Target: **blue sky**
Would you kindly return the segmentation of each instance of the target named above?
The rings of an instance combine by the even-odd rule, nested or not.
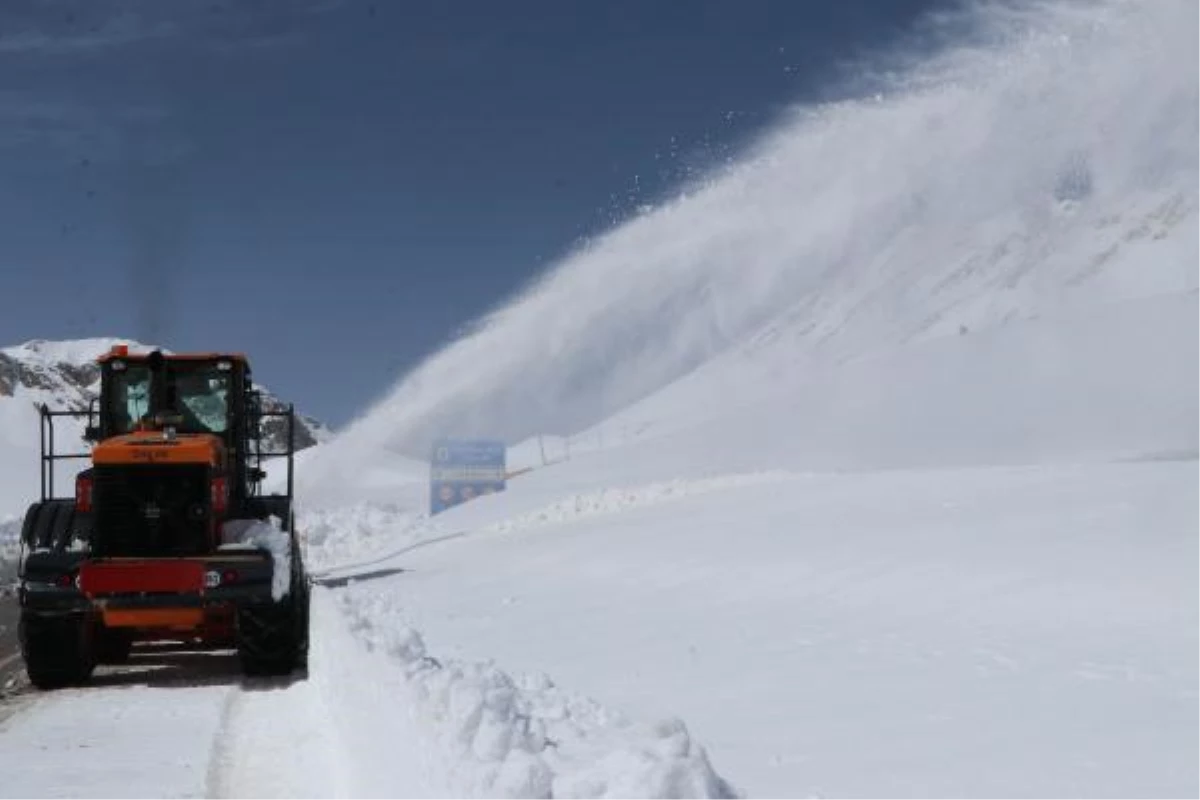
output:
[[[429,2],[374,0],[6,0],[0,7],[0,342],[106,335],[131,336],[177,349],[233,349],[250,353],[259,379],[316,416],[341,424],[467,323],[514,292],[579,242],[726,160],[790,105],[832,98],[848,60],[889,44],[935,0],[777,0]]]

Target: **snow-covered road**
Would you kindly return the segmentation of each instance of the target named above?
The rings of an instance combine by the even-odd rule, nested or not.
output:
[[[89,686],[43,694],[26,691],[5,700],[0,720],[0,797],[225,797],[682,796],[732,796],[732,790],[712,770],[704,753],[679,722],[641,726],[585,698],[560,690],[545,676],[511,676],[490,665],[428,657],[418,633],[366,616],[328,589],[316,589],[313,599],[313,647],[308,674],[282,679],[247,679],[240,676],[236,656],[229,651],[173,652],[142,647],[125,667],[100,667]]]
[[[128,667],[101,667],[90,686],[41,696],[25,693],[10,700],[12,716],[0,725],[0,764],[6,777],[0,793],[7,797],[69,797],[92,796],[169,797],[238,796],[287,797],[329,796],[334,790],[326,778],[332,778],[322,716],[312,713],[312,691],[304,680],[241,680],[235,655],[228,652],[160,653],[144,652],[135,656]]]
[[[70,797],[93,796],[158,797],[297,797],[350,796],[353,792],[328,722],[331,718],[313,683],[298,675],[289,679],[243,679],[232,652],[161,653],[141,651],[125,667],[101,667],[89,687],[39,695],[28,690],[6,701],[8,714],[0,714],[0,768],[5,776],[0,792],[3,797]],[[396,773],[391,793],[403,797],[404,773]],[[329,654],[318,647],[312,659],[317,670]],[[315,604],[321,609],[328,601],[323,595]]]

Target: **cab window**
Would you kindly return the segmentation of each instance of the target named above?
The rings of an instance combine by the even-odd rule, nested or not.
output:
[[[112,404],[113,414],[112,425],[116,434],[122,434],[134,431],[141,419],[151,413],[151,372],[148,368],[140,366],[127,366],[124,370],[112,372],[113,391],[113,400]]]

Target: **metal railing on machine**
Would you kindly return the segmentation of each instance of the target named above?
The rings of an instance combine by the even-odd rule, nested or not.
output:
[[[55,497],[55,467],[58,462],[73,460],[88,460],[92,457],[90,452],[60,454],[56,452],[56,442],[55,419],[67,417],[77,419],[87,418],[87,428],[92,428],[96,417],[98,400],[93,398],[89,403],[87,409],[61,409],[53,410],[46,404],[39,405],[40,425],[40,464],[41,498],[43,502],[52,499],[67,499]]]

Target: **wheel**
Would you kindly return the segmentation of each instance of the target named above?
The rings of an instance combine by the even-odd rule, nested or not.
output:
[[[289,673],[300,665],[301,642],[296,634],[296,604],[290,595],[281,602],[239,608],[237,619],[237,649],[243,673],[251,676],[284,675]]]
[[[40,502],[35,502],[29,506],[25,515],[23,522],[21,536],[22,540],[27,548],[32,549],[37,545],[40,518],[48,504]]]
[[[298,540],[294,533],[290,536],[291,564],[290,587],[287,596],[279,601],[242,606],[237,613],[237,647],[243,672],[248,675],[284,675],[307,666],[309,621],[309,589]]]
[[[65,513],[60,516],[52,533],[53,537],[52,546],[56,552],[66,552],[72,549],[77,541],[81,541],[85,547],[90,547],[93,522],[92,514],[88,512],[80,512],[70,505]]]
[[[61,508],[49,533],[50,538],[49,545],[57,552],[64,552],[71,543],[72,534],[76,524],[76,511],[73,506],[68,505]]]
[[[237,612],[237,648],[243,672],[247,675],[285,675],[296,669],[305,669],[307,665],[309,630],[309,592],[302,565],[297,554],[293,548],[291,591],[282,601],[244,606]]]
[[[52,548],[56,534],[69,516],[73,513],[73,508],[64,501],[50,501],[45,504],[43,509],[38,518],[36,528],[36,547],[42,549]]]
[[[21,649],[29,679],[34,686],[43,690],[53,689],[84,682],[91,674],[95,666],[91,625],[83,614],[59,615],[44,614],[27,611],[22,612],[18,625]]]

